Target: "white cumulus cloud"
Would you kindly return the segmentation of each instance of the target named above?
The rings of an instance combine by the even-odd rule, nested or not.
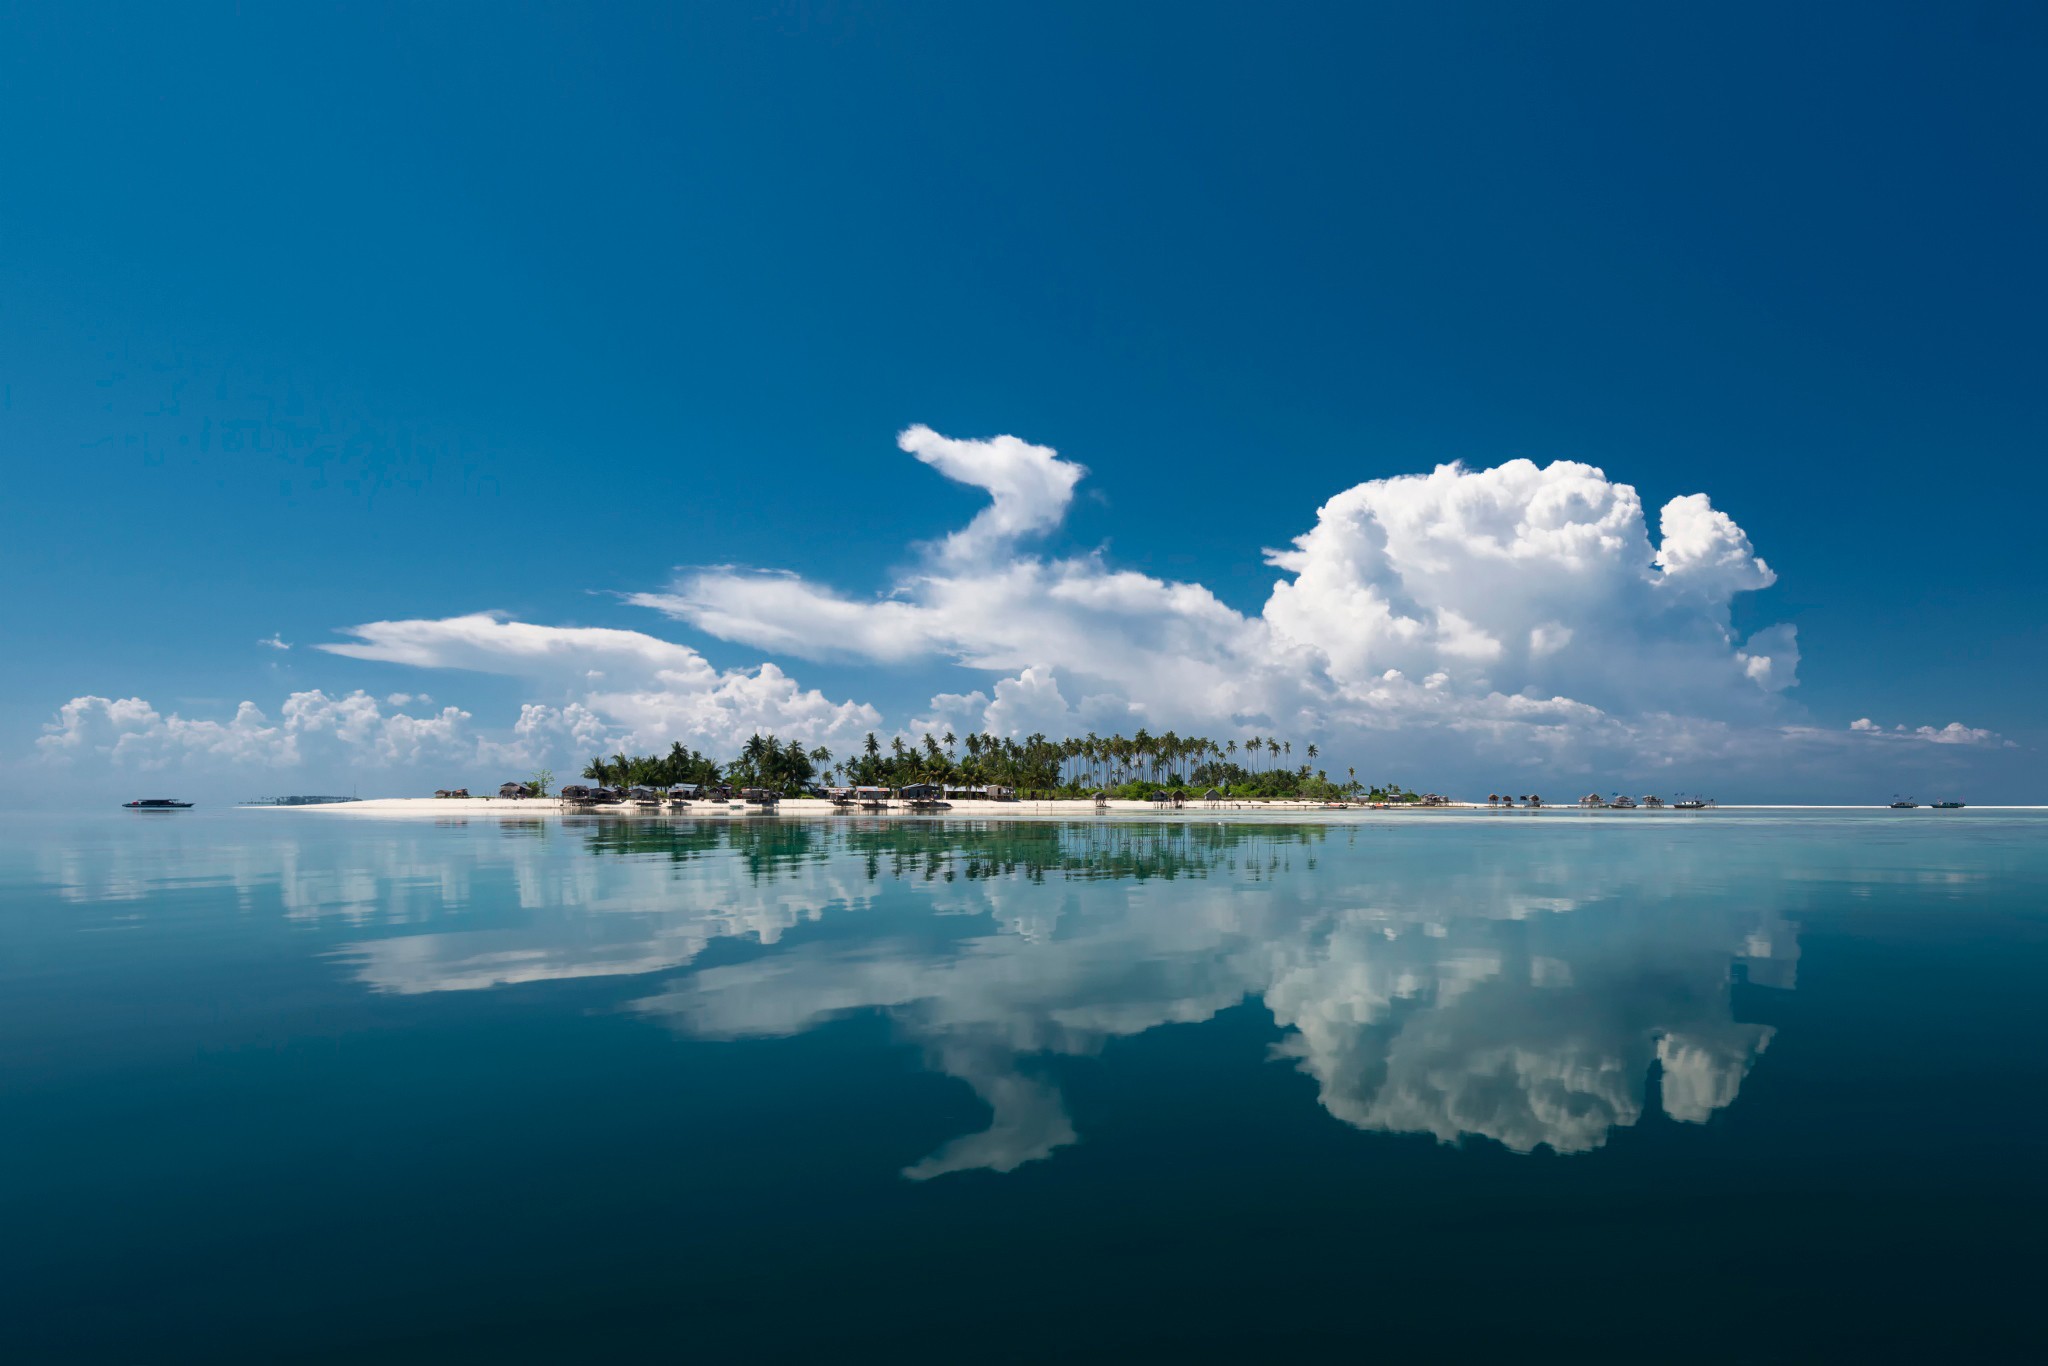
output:
[[[1637,492],[1588,464],[1515,460],[1488,470],[1446,464],[1427,474],[1367,480],[1330,499],[1290,547],[1266,555],[1282,574],[1258,614],[1239,613],[1203,586],[1115,568],[1101,554],[1049,555],[1023,548],[1020,536],[1050,530],[1069,504],[1083,467],[1011,438],[961,443],[912,427],[902,444],[947,475],[991,490],[991,506],[868,601],[791,574],[709,569],[688,573],[667,591],[632,598],[717,637],[784,654],[877,662],[946,661],[991,674],[977,716],[962,712],[967,693],[933,697],[927,719],[1008,733],[1146,723],[1223,732],[1248,724],[1304,733],[1428,734],[1463,749],[1600,759],[1691,756],[1754,741],[1799,667],[1796,627],[1782,623],[1740,638],[1731,624],[1734,596],[1768,586],[1776,577],[1735,522],[1700,493],[1670,500],[1653,541]]]
[[[231,720],[189,719],[174,712],[162,713],[144,699],[80,696],[62,705],[37,742],[39,753],[47,760],[69,763],[100,761],[141,770],[165,769],[193,760],[268,767],[296,765],[314,754],[344,754],[353,762],[392,766],[467,753],[473,742],[468,730],[470,714],[452,706],[428,716],[384,712],[378,700],[361,691],[333,697],[317,689],[289,694],[275,721],[253,702],[242,701]]]
[[[1206,587],[1117,567],[1102,550],[1074,553],[1032,544],[1061,526],[1085,467],[1015,436],[957,440],[916,424],[898,435],[901,450],[990,500],[965,526],[909,552],[909,566],[865,597],[785,571],[698,567],[663,590],[626,597],[701,632],[781,657],[900,666],[961,666],[982,677],[891,718],[912,730],[1070,733],[1178,729],[1224,738],[1276,731],[1383,765],[1370,775],[1480,784],[1521,773],[1697,776],[1699,769],[1781,771],[1788,748],[1833,758],[1859,784],[1874,776],[1880,744],[1912,742],[1954,753],[2011,744],[1977,727],[1809,725],[1787,699],[1802,665],[1798,628],[1787,622],[1738,633],[1734,602],[1777,578],[1736,521],[1701,492],[1669,499],[1651,524],[1636,489],[1585,463],[1517,461],[1363,480],[1328,499],[1286,547],[1264,552],[1277,577],[1257,611],[1239,611]],[[559,761],[614,747],[664,747],[673,739],[723,755],[760,729],[842,748],[886,724],[878,706],[807,687],[778,663],[719,670],[689,645],[632,629],[538,624],[478,611],[452,617],[369,621],[316,649],[349,660],[516,677],[532,688],[516,721],[468,738],[478,755],[506,763]],[[141,699],[75,698],[51,725],[44,752],[289,762],[307,737],[328,734],[387,763],[450,743],[452,708],[416,723],[404,709],[425,695],[395,692],[373,722],[350,697],[326,699],[332,717],[285,708],[278,721],[250,702],[229,722],[162,716]]]

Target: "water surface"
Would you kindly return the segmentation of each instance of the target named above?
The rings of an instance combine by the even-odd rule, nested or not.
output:
[[[2041,1133],[2048,1082],[2048,821],[2037,813],[1616,813],[1261,822],[1234,816],[1054,823],[833,818],[380,820],[323,811],[204,811],[15,820],[0,836],[0,1240],[10,1359],[72,1361],[982,1358],[1167,1354],[1208,1361],[1304,1350],[1530,1358],[1627,1351],[1724,1360],[1793,1360],[1915,1350],[2020,1358],[2040,1346],[2030,1306],[2048,1190]]]

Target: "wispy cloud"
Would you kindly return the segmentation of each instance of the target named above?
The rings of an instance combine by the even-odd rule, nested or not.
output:
[[[1953,746],[1980,746],[2015,747],[2014,743],[1991,730],[1966,726],[1960,722],[1951,722],[1941,727],[1922,725],[1910,729],[1902,724],[1896,724],[1888,729],[1865,717],[1853,721],[1848,729],[1853,737],[1882,742],[1899,742]]]

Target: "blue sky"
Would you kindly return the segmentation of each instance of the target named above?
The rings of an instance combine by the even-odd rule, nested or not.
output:
[[[500,612],[509,623],[630,630],[699,651],[711,671],[778,669],[895,729],[1034,666],[1084,723],[1129,714],[1222,734],[1282,729],[1408,773],[1709,784],[1753,797],[1860,797],[1941,782],[2012,800],[2037,798],[2038,681],[2048,660],[2036,547],[2048,405],[2042,397],[2048,18],[2020,4],[1644,12],[1627,6],[972,6],[782,4],[684,7],[70,6],[11,10],[1,19],[0,450],[7,452],[0,755],[95,791],[133,788],[141,753],[173,787],[241,792],[495,777],[521,705],[582,706],[601,687],[514,659],[479,670],[320,652],[356,625]],[[1581,697],[1553,677],[1449,670],[1454,719],[1359,690],[1379,656],[1310,695],[1232,697],[1225,725],[1167,686],[1137,691],[1088,646],[1035,661],[937,629],[882,650],[769,648],[803,603],[710,630],[701,565],[759,566],[860,604],[945,579],[959,612],[987,585],[937,571],[933,546],[989,501],[897,448],[913,423],[955,440],[1011,434],[1087,467],[1070,501],[983,556],[1044,567],[1099,553],[1102,571],[1201,585],[1230,613],[1257,622],[1284,572],[1268,562],[1345,489],[1463,463],[1582,461],[1639,492],[1651,543],[1668,500],[1704,492],[1775,575],[1768,587],[1723,591],[1688,630],[1725,611],[1729,660],[1760,630],[1796,627],[1798,681],[1763,698],[1687,695],[1682,741],[1641,694],[1600,706],[1600,740],[1519,737],[1485,697]],[[262,750],[154,736],[113,757],[96,731],[60,755],[36,742],[70,698],[145,699],[157,721],[226,722],[248,700],[274,722],[291,693],[366,690],[389,717],[469,713],[443,747]],[[1569,587],[1571,681],[1661,677],[1638,648],[1642,613],[1603,618]],[[1991,733],[1967,744],[1842,740],[1855,720]],[[1469,585],[1423,613],[1434,639],[1499,593]],[[685,696],[673,712],[594,712],[618,737],[703,710]],[[1352,620],[1341,593],[1295,639],[1312,650]],[[1507,558],[1496,582],[1534,591],[1556,565]],[[1420,559],[1377,580],[1412,609]],[[1202,662],[1224,648],[1212,636],[1166,633]],[[626,600],[638,592],[690,599],[667,615]],[[1091,618],[1076,636],[1145,634]]]

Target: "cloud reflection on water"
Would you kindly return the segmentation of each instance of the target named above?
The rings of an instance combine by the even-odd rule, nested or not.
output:
[[[1044,1059],[1095,1056],[1114,1041],[1258,1001],[1281,1030],[1272,1056],[1312,1080],[1327,1113],[1360,1130],[1493,1140],[1516,1152],[1588,1153],[1657,1104],[1671,1120],[1701,1124],[1732,1102],[1773,1032],[1732,1015],[1731,970],[1762,986],[1791,988],[1798,956],[1780,877],[1729,871],[1710,842],[1640,839],[1594,830],[1551,830],[1532,837],[1307,825],[967,822],[573,820],[521,829],[484,822],[456,832],[398,826],[354,827],[348,839],[254,839],[184,863],[179,878],[234,887],[244,904],[267,882],[292,916],[396,929],[345,945],[338,957],[372,991],[411,994],[682,970],[631,1005],[688,1039],[790,1038],[855,1013],[883,1013],[938,1073],[959,1079],[988,1105],[992,1119],[904,1169],[915,1180],[976,1168],[1007,1171],[1081,1140]],[[113,862],[48,868],[79,899],[121,898],[149,879]],[[690,967],[719,940],[760,947],[738,961]],[[856,932],[794,933],[830,917]]]

